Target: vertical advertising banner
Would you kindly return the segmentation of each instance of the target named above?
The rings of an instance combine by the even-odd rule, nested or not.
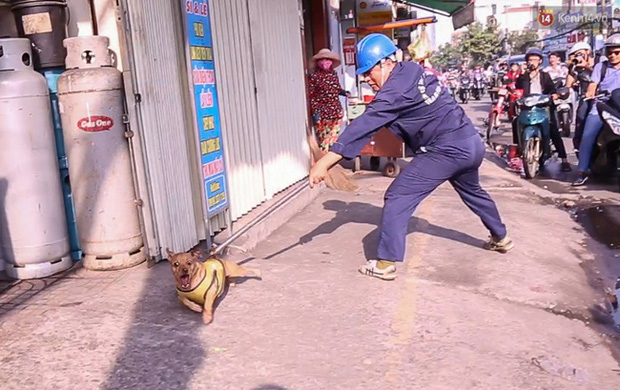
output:
[[[195,110],[200,146],[200,159],[202,170],[202,175],[206,198],[207,212],[208,216],[213,216],[226,210],[229,205],[227,193],[225,168],[222,137],[220,123],[218,99],[216,85],[210,21],[208,4],[207,0],[193,1],[181,0],[186,31],[187,42],[189,47],[188,59],[191,69],[192,93]]]

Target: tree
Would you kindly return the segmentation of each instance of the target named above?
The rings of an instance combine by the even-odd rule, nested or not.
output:
[[[483,27],[481,23],[474,23],[469,26],[467,31],[460,44],[461,51],[468,57],[470,58],[474,65],[482,65],[488,61],[501,51],[501,46],[499,41],[497,28],[494,26]]]
[[[462,59],[462,54],[458,48],[458,47],[448,43],[445,44],[440,46],[438,51],[434,52],[430,59],[431,62],[435,68],[440,68],[444,69],[452,66],[456,67],[457,64],[461,63]]]
[[[539,39],[537,32],[529,29],[524,30],[520,32],[513,31],[509,33],[508,40],[508,44],[513,54],[519,54],[524,53],[530,47],[535,46],[539,47],[539,43],[534,42]]]

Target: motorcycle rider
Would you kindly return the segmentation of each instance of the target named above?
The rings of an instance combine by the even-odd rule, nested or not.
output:
[[[511,63],[510,69],[506,75],[506,76],[514,82],[518,79],[521,74],[519,64],[516,62],[512,62],[514,63]]]
[[[496,75],[495,86],[501,86],[502,84],[502,78],[507,74],[508,70],[508,66],[506,62],[504,61],[503,61],[499,63],[498,67],[498,71]]]
[[[557,85],[558,83],[562,86],[565,86],[566,84],[568,73],[568,68],[565,64],[561,62],[561,55],[557,52],[551,52],[548,56],[550,65],[544,68],[543,71],[547,73],[551,76],[552,81]],[[557,108],[554,104],[553,108],[555,112],[553,118],[555,123],[558,127],[558,132],[560,123],[559,118],[557,114]]]
[[[543,53],[539,48],[534,47],[527,49],[525,57],[528,71],[517,78],[516,89],[522,89],[524,96],[535,94],[542,94],[551,95],[553,99],[557,99],[556,87],[548,73],[541,71],[540,66],[543,60]],[[561,167],[561,172],[571,172],[571,167],[568,161],[564,145],[555,120],[554,108],[550,106],[550,137],[558,153],[558,157],[562,160]],[[543,144],[544,156],[550,157],[550,146],[548,140],[544,140]],[[516,122],[518,119],[513,120],[513,137],[515,141],[518,141]]]
[[[591,54],[591,46],[585,42],[578,42],[570,48],[568,53],[569,57],[569,72],[567,77],[566,86],[575,90],[579,97],[575,122],[575,133],[573,139],[574,150],[578,154],[586,117],[592,106],[592,100],[584,100],[588,85],[578,80],[581,75],[591,76],[592,71],[594,64]]]
[[[557,82],[555,81],[561,80],[563,85],[565,84],[568,73],[568,68],[565,64],[561,62],[561,58],[558,52],[553,52],[548,55],[550,65],[544,68],[543,71],[547,73],[551,76],[552,81]]]
[[[604,46],[608,60],[599,63],[594,67],[591,78],[592,82],[587,86],[586,98],[592,98],[603,91],[611,92],[620,87],[620,34],[615,34],[606,39]],[[599,115],[597,107],[594,103],[586,118],[580,147],[578,171],[579,175],[578,179],[571,185],[578,186],[585,184],[589,176],[589,168],[596,139],[603,126],[603,122]]]

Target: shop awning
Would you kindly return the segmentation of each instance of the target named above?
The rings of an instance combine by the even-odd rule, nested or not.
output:
[[[473,2],[472,0],[450,0],[446,1],[434,0],[395,0],[398,2],[418,7],[422,9],[444,15],[445,16],[452,16],[456,12]]]

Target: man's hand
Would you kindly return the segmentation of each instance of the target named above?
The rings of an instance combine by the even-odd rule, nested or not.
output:
[[[326,166],[324,166],[323,159],[321,159],[313,166],[310,172],[309,177],[309,183],[311,188],[323,181],[327,175],[328,170]]]
[[[586,98],[593,98],[596,94],[596,92],[598,85],[597,83],[592,82],[587,86]]]
[[[318,160],[312,168],[309,175],[309,183],[311,188],[323,181],[327,175],[330,168],[341,160],[343,156],[330,151]]]
[[[551,96],[553,100],[558,100],[560,98],[559,94],[555,93],[556,94],[552,94]]]

